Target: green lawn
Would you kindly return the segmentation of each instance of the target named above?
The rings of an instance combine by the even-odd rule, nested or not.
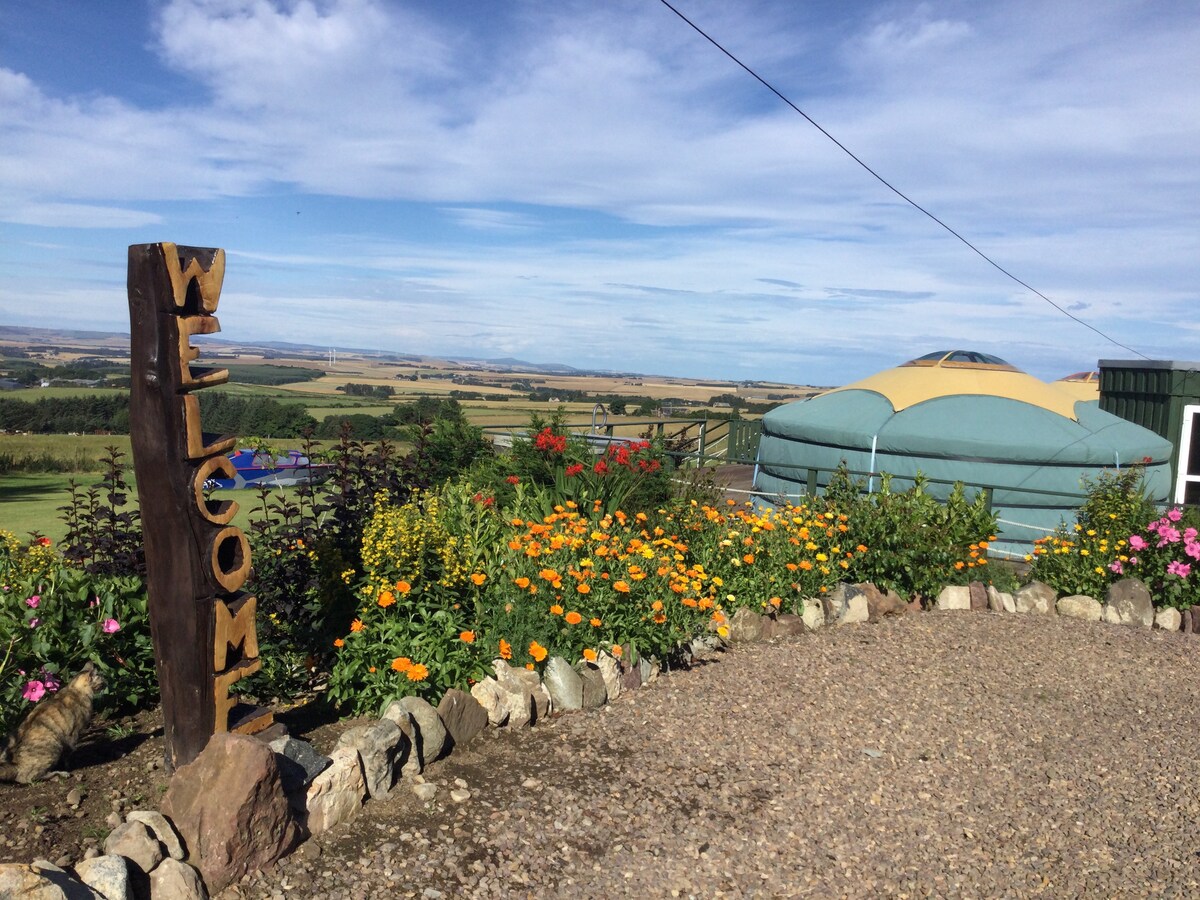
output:
[[[66,526],[59,518],[57,507],[64,505],[69,501],[68,481],[72,478],[81,483],[88,478],[96,479],[96,475],[24,474],[0,475],[0,527],[24,539],[34,532],[50,537],[57,543],[65,536]]]

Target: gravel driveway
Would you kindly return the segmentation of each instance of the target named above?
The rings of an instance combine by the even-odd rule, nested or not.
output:
[[[669,897],[914,896],[1029,897],[1200,896],[1200,779],[1193,770],[1199,739],[1200,639],[1043,616],[929,612],[772,643],[739,646],[595,712],[562,715],[525,732],[490,731],[426,773],[440,787],[434,801],[423,805],[403,783],[387,799],[370,802],[355,821],[305,846],[275,869],[228,889],[221,897]],[[450,799],[457,778],[472,795],[460,804]]]

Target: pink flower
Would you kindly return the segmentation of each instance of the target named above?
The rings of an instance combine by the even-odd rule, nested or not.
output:
[[[31,629],[36,629],[40,623],[40,618],[35,617],[30,620],[28,624]]]
[[[26,685],[22,695],[27,701],[34,703],[38,702],[46,694],[46,689],[44,683],[38,680],[30,680]]]
[[[42,672],[42,680],[47,691],[52,692],[56,692],[61,686],[61,682],[54,674],[47,671],[43,667]]]
[[[1190,573],[1191,565],[1187,563],[1183,563],[1178,561],[1171,561],[1167,567],[1167,573],[1179,576],[1181,578],[1186,578]]]
[[[41,599],[40,595],[35,594],[26,599],[26,604],[31,608],[36,608],[39,606]]]
[[[1164,526],[1159,529],[1160,539],[1156,546],[1161,548],[1169,543],[1178,543],[1181,539],[1180,532],[1175,528],[1168,526]]]
[[[1139,565],[1139,558],[1135,556],[1131,556],[1129,559],[1129,563],[1134,566]]]
[[[1178,522],[1182,517],[1182,511],[1178,508],[1173,508],[1167,512],[1166,517],[1168,519],[1172,522]]]
[[[1115,560],[1107,566],[1111,571],[1117,574],[1123,574],[1124,570],[1123,565],[1120,560]]]
[[[93,608],[100,605],[100,601],[97,595],[89,603],[89,608]]]
[[[1200,542],[1193,541],[1185,544],[1185,553],[1190,557],[1197,560],[1200,560]]]
[[[1193,527],[1188,527],[1183,533],[1183,538],[1185,542],[1195,542],[1200,533]]]
[[[1135,550],[1143,550],[1147,548],[1148,544],[1140,535],[1130,535],[1129,542],[1130,547]]]
[[[112,618],[107,618],[102,624],[102,630],[106,633],[110,634],[119,631],[121,626],[118,621]]]

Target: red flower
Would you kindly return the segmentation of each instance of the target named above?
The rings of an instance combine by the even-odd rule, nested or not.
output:
[[[550,427],[546,427],[539,433],[535,439],[535,447],[537,450],[549,453],[560,453],[565,452],[566,446],[566,435],[556,435]]]
[[[584,466],[581,464],[573,464],[567,466],[565,470],[566,476],[571,477],[579,475],[583,470]]]
[[[602,475],[607,474],[608,470],[607,463],[603,460],[599,460],[593,467],[595,473]]]
[[[506,478],[506,481],[510,484],[515,485],[520,482],[520,477],[516,475],[511,475]]]

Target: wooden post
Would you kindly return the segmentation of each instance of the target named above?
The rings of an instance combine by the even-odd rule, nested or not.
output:
[[[189,343],[190,336],[220,331],[216,315],[225,266],[224,250],[161,243],[130,246],[128,270],[132,373],[130,431],[144,539],[150,621],[164,717],[166,767],[170,771],[195,759],[215,731],[235,730],[251,733],[272,724],[271,711],[237,706],[227,693],[231,684],[260,668],[254,619],[256,600],[241,590],[250,572],[250,548],[243,532],[230,524],[237,510],[236,502],[205,500],[203,482],[219,474],[232,478],[234,471],[226,456],[236,439],[203,433],[196,390],[227,382],[228,371],[192,367],[200,352]]]

